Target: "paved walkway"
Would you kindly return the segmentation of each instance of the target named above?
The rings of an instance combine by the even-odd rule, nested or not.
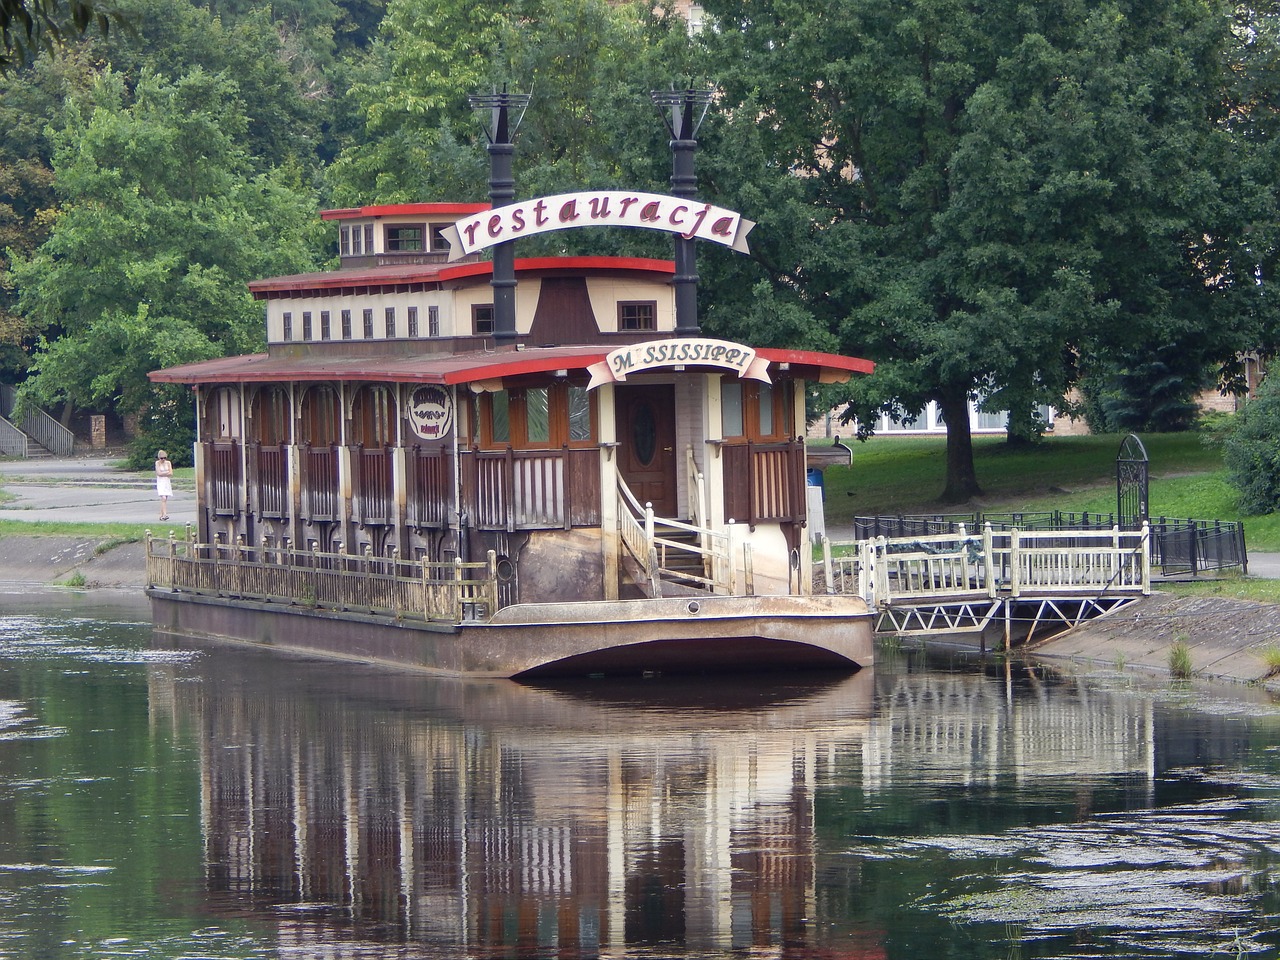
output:
[[[138,473],[123,470],[116,466],[117,459],[98,457],[32,460],[0,459],[0,487],[13,498],[0,503],[0,519],[27,521],[108,522],[151,524],[159,533],[158,506],[153,477],[149,471]],[[170,521],[164,526],[178,528],[197,519],[194,486],[191,480],[174,480],[174,495],[169,504]],[[1280,579],[1280,553],[1251,553],[1248,558],[1250,575],[1266,579]],[[833,525],[829,533],[837,538],[844,532]]]
[[[10,498],[0,502],[0,519],[24,521],[103,522],[150,524],[159,532],[159,505],[151,472],[131,472],[118,468],[113,458],[82,458],[26,460],[0,459],[0,486]],[[197,521],[194,486],[191,480],[174,480],[174,495],[169,502],[169,520],[164,526],[181,528],[185,523]]]

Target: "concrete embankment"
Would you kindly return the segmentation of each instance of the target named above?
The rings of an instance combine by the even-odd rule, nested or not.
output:
[[[1150,671],[1168,675],[1171,648],[1179,641],[1187,646],[1194,678],[1265,684],[1280,693],[1280,685],[1269,676],[1264,654],[1269,649],[1280,649],[1280,605],[1213,596],[1187,597],[1158,593],[1107,617],[1087,623],[1053,639],[1035,645],[1026,652],[1046,660],[1068,660],[1117,668]]]
[[[72,581],[77,585],[85,587],[142,589],[145,584],[145,546],[141,543],[121,544],[109,538],[85,536],[45,536],[9,535],[0,538],[0,582],[43,586],[62,584]]]

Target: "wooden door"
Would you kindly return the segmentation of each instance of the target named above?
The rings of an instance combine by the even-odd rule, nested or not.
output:
[[[678,505],[675,440],[675,399],[673,385],[656,384],[641,386],[619,386],[615,388],[619,469],[624,479],[641,504],[652,503],[656,516],[673,518],[677,516]]]

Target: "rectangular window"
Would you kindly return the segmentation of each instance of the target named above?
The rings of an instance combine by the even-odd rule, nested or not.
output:
[[[362,232],[359,225],[356,225],[351,228],[351,251],[353,255],[359,255],[363,253],[362,240]]]
[[[472,326],[474,335],[492,335],[494,331],[494,304],[477,304],[472,306]]]
[[[366,254],[374,254],[374,227],[372,223],[364,224],[364,244]]]
[[[450,245],[444,235],[444,231],[448,226],[445,224],[429,224],[430,238],[430,248],[432,252],[442,252],[447,253],[450,249]]]
[[[363,309],[363,333],[364,339],[373,339],[374,335],[373,324],[373,309]]]
[[[440,326],[439,307],[435,305],[428,306],[428,337],[440,337]]]
[[[416,339],[419,335],[418,306],[409,306],[407,309],[407,337]]]
[[[309,311],[304,311],[302,315],[302,321],[303,327],[302,332],[304,341],[310,341],[313,339],[312,318],[312,313]]]
[[[331,329],[331,315],[330,311],[321,311],[320,316],[320,339],[326,341],[331,339],[332,332]]]
[[[340,256],[348,256],[351,252],[351,231],[349,225],[344,225],[340,227]]]
[[[504,390],[489,394],[491,409],[491,419],[490,442],[495,443],[510,443],[510,400],[508,392]]]
[[[618,306],[618,330],[623,331],[649,331],[656,330],[656,301],[619,301]]]
[[[284,312],[282,316],[283,326],[282,340],[290,342],[293,338],[293,317],[291,312]]]
[[[343,340],[350,340],[352,337],[352,319],[351,310],[345,309],[341,311],[341,336]]]
[[[385,252],[419,252],[424,250],[424,228],[420,225],[387,225],[385,229]]]
[[[790,419],[786,407],[791,391],[790,385],[780,389],[768,384],[753,381],[745,383],[735,378],[722,380],[721,391],[722,435],[726,440],[739,439],[776,442],[785,439]]]
[[[721,388],[722,436],[726,438],[739,437],[744,435],[743,396],[742,383],[735,381],[723,381]]]
[[[774,426],[775,421],[774,398],[773,387],[768,384],[760,383],[756,385],[758,393],[758,414],[759,436],[768,437],[775,433]]]
[[[589,442],[593,439],[592,429],[590,395],[585,387],[569,385],[567,398],[568,410],[569,442]]]
[[[548,387],[525,389],[524,394],[526,425],[526,440],[530,445],[548,443],[550,438],[549,397]]]
[[[396,337],[396,311],[394,307],[387,307],[385,310],[385,334],[386,338],[391,339]]]

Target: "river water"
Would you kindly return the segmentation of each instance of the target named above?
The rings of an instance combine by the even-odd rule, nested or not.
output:
[[[1189,690],[1113,672],[1065,675],[1025,665],[899,653],[852,677],[672,678],[534,688],[507,682],[453,682],[223,647],[186,648],[154,635],[137,596],[0,594],[0,958],[195,958],[718,957],[921,958],[1276,956],[1280,942],[1280,710],[1259,692]]]

